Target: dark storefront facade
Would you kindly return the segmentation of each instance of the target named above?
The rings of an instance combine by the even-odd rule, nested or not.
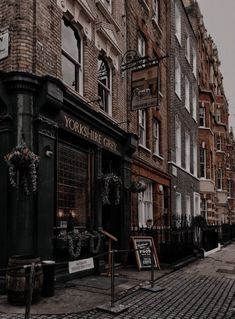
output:
[[[60,81],[48,77],[40,78],[24,73],[2,73],[0,77],[1,117],[0,143],[1,191],[1,211],[0,242],[2,249],[0,264],[5,266],[9,257],[16,254],[36,255],[44,259],[69,260],[67,241],[67,233],[70,226],[80,233],[93,232],[103,229],[118,238],[117,247],[122,248],[127,248],[130,229],[130,198],[131,158],[136,146],[136,137],[123,131],[104,115],[93,110],[82,99],[66,90]],[[26,196],[20,183],[18,189],[10,186],[7,166],[3,157],[16,146],[26,142],[29,149],[40,156],[38,171],[38,191]],[[84,251],[89,254],[89,249],[84,243]],[[116,183],[108,185],[110,179],[115,179]]]

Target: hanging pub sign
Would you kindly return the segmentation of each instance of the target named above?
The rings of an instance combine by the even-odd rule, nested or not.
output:
[[[155,65],[144,68],[138,69],[132,71],[132,102],[131,107],[133,111],[136,110],[143,109],[151,107],[158,107],[158,91],[159,93],[158,84],[158,65]]]

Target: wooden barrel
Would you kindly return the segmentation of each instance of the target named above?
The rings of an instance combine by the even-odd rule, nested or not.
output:
[[[8,270],[6,274],[6,289],[8,297],[8,301],[10,304],[18,306],[25,305],[27,298],[29,290],[29,285],[30,267],[25,268],[24,270],[23,265],[27,265],[35,263],[35,274],[33,284],[32,304],[39,301],[41,296],[41,292],[43,280],[43,275],[42,268],[39,257],[18,255],[10,258],[9,260],[8,267],[11,268],[18,267],[22,266],[22,268]]]

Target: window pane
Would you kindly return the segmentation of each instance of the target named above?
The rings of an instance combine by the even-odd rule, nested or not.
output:
[[[62,74],[63,80],[66,84],[75,89],[76,87],[76,67],[74,63],[73,63],[66,57],[62,54]]]
[[[85,227],[87,220],[88,211],[89,195],[88,188],[89,190],[88,181],[89,181],[88,174],[88,154],[84,152],[76,150],[64,145],[60,144],[59,143],[58,162],[59,160],[58,173],[57,205],[58,207],[57,222],[64,221],[68,221],[69,214],[71,214],[74,220],[75,225],[81,226]]]
[[[65,25],[63,20],[62,27],[62,46],[63,50],[73,57],[75,60],[80,62],[79,49],[79,42],[81,41],[78,41],[79,39],[75,37],[75,35],[74,30],[70,27]]]

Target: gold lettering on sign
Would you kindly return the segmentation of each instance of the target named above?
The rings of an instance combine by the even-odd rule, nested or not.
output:
[[[66,128],[82,136],[87,138],[92,141],[99,144],[112,151],[117,151],[117,146],[116,142],[96,131],[90,128],[89,126],[75,120],[65,115],[64,114],[65,126]]]

